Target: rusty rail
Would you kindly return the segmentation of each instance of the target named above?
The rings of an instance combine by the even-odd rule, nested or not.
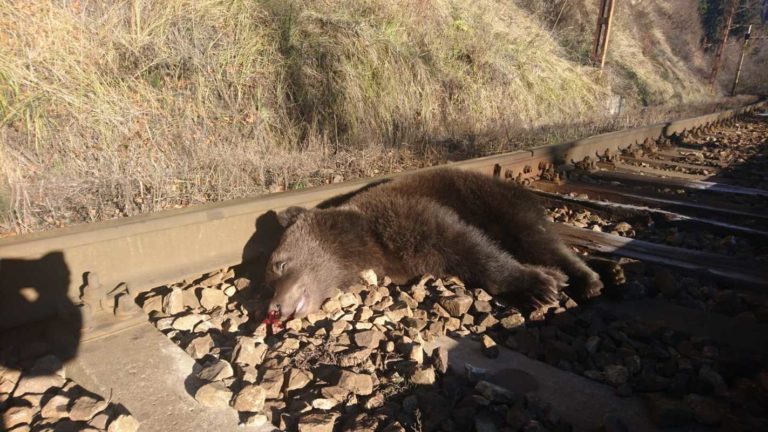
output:
[[[398,176],[391,175],[302,190],[167,211],[25,235],[0,240],[0,286],[4,290],[22,287],[31,272],[35,273],[38,290],[55,292],[77,303],[83,300],[84,291],[96,291],[95,296],[108,304],[104,311],[107,315],[115,314],[121,293],[129,292],[133,296],[150,288],[249,260],[257,256],[259,251],[244,253],[244,246],[256,235],[269,235],[276,230],[264,222],[262,215],[294,205],[313,206],[331,197],[351,192],[378,180]],[[731,121],[737,116],[763,106],[763,101],[740,108],[703,116],[599,135],[566,143],[481,158],[450,164],[457,168],[523,181],[538,177],[543,170],[622,149],[642,142],[694,132]],[[0,330],[57,315],[56,303],[42,303],[32,311],[18,307],[26,299],[5,291],[0,306]],[[55,256],[64,264],[62,272],[49,275],[45,262]],[[110,328],[103,317],[89,318],[91,327]],[[89,283],[88,278],[97,275],[99,284]],[[126,324],[134,321],[124,318]]]

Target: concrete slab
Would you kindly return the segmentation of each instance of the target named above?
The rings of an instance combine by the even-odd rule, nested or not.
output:
[[[551,404],[557,414],[573,425],[575,431],[591,431],[602,430],[602,421],[605,415],[613,414],[621,418],[632,431],[649,431],[654,430],[643,403],[636,397],[623,398],[616,396],[612,388],[572,373],[564,371],[500,346],[500,356],[495,359],[486,358],[482,353],[479,342],[467,338],[457,339],[442,337],[435,343],[429,345],[430,350],[439,345],[446,347],[449,351],[449,362],[456,371],[463,371],[466,362],[473,366],[489,370],[493,382],[519,392],[534,392]]]
[[[69,377],[88,389],[107,397],[111,394],[114,402],[124,405],[141,423],[140,432],[245,431],[262,431],[273,430],[270,426],[259,428],[238,426],[238,413],[232,408],[211,409],[200,405],[191,394],[196,384],[191,376],[199,367],[191,357],[147,322],[100,339],[92,340],[83,343],[76,358],[66,365],[66,371]]]

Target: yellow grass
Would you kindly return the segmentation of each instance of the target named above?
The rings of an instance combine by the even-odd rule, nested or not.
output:
[[[579,51],[591,37],[593,0],[569,11],[558,25],[550,27],[551,17],[524,1],[479,0],[322,0],[204,0],[42,1],[0,0],[0,148],[2,231],[24,232],[296,187],[506,150],[521,145],[520,131],[560,125],[593,125],[602,121],[612,96],[624,94],[627,105],[700,102],[706,99],[697,71],[679,66],[681,59],[661,29],[651,32],[650,52],[637,41],[652,20],[631,25],[635,11],[616,11],[627,29],[616,29],[608,69],[601,80]],[[572,135],[585,130],[570,128]]]

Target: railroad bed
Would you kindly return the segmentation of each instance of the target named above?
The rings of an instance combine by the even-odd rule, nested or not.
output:
[[[279,328],[262,323],[268,294],[259,286],[259,272],[280,234],[274,212],[292,205],[312,206],[337,195],[355,192],[369,180],[126,219],[0,241],[0,406],[5,430],[105,430],[114,431],[271,430],[442,430],[446,431],[547,430],[768,430],[768,220],[768,117],[759,103],[736,110],[593,137],[571,143],[467,161],[455,165],[527,185],[540,196],[560,234],[599,273],[606,287],[601,297],[581,305],[565,296],[542,316],[524,316],[478,288],[454,278],[426,276],[413,285],[395,286],[385,275],[361,274],[360,282],[326,302],[322,311]]]

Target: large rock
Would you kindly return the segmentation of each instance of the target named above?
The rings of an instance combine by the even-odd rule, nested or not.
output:
[[[200,302],[193,288],[183,289],[183,301],[185,309],[190,310],[196,309],[200,307]]]
[[[349,327],[349,323],[345,321],[336,321],[331,324],[330,333],[333,336],[338,336],[345,332],[348,328]]]
[[[460,319],[455,317],[450,317],[446,319],[445,320],[445,324],[444,326],[446,331],[451,332],[456,331],[460,329],[462,324]]]
[[[424,360],[424,350],[422,344],[411,344],[407,352],[408,352],[407,359],[416,363],[417,364],[422,364]]]
[[[415,299],[405,292],[401,291],[397,293],[397,297],[398,301],[402,302],[412,309],[416,309],[419,305],[420,302],[416,301]]]
[[[225,308],[229,299],[227,295],[222,291],[218,289],[214,288],[205,288],[200,291],[200,303],[204,309],[211,310],[217,308]]]
[[[248,365],[237,365],[236,369],[237,371],[237,376],[242,382],[247,383],[255,383],[258,381],[259,373],[257,367]]]
[[[69,411],[69,416],[72,420],[79,421],[87,421],[94,417],[98,413],[106,408],[108,404],[105,400],[93,398],[93,397],[85,395],[80,397],[74,401]]]
[[[163,305],[164,297],[157,295],[152,297],[146,298],[142,304],[142,308],[145,313],[149,314],[153,312],[159,312],[163,310]]]
[[[237,338],[237,343],[233,352],[233,363],[255,366],[260,365],[263,361],[268,349],[268,345],[257,342],[256,338],[241,336]]]
[[[14,395],[18,397],[28,393],[35,394],[39,394],[44,393],[51,388],[56,387],[60,387],[65,384],[65,380],[61,376],[55,375],[42,375],[40,376],[24,376],[20,379],[14,392]]]
[[[483,335],[481,341],[482,346],[484,355],[489,358],[497,358],[500,353],[499,348],[495,341],[491,337],[487,335]]]
[[[173,321],[173,328],[180,331],[189,331],[193,330],[196,325],[201,322],[209,318],[207,315],[191,313],[177,318]]]
[[[376,330],[366,330],[355,333],[353,337],[355,344],[363,348],[375,349],[379,347],[378,346],[381,340],[385,339],[385,335],[381,332]]]
[[[293,353],[300,348],[301,344],[299,340],[295,338],[286,338],[280,344],[277,348],[278,352],[288,355]]]
[[[473,308],[475,312],[480,313],[489,313],[492,311],[492,307],[489,301],[475,300],[473,304]]]
[[[441,306],[453,317],[460,317],[468,312],[473,303],[472,297],[465,295],[456,295],[452,296],[441,296],[438,301]]]
[[[374,286],[378,285],[378,278],[375,272],[371,269],[366,269],[368,270],[361,271],[359,275],[362,280],[367,284],[370,286]]]
[[[329,413],[311,413],[303,416],[299,421],[298,428],[299,432],[332,432],[337,418],[340,417],[338,413],[333,412]]]
[[[341,310],[341,304],[337,299],[331,298],[328,299],[322,304],[321,309],[328,314],[334,314]]]
[[[475,385],[475,390],[488,400],[499,403],[508,404],[512,404],[521,398],[518,397],[511,391],[505,388],[489,382],[482,380]]]
[[[411,382],[418,385],[430,385],[434,384],[436,379],[435,372],[433,368],[428,366],[418,367],[412,374],[411,377]]]
[[[427,295],[427,291],[423,286],[419,285],[415,285],[410,288],[410,295],[413,299],[419,303],[423,302],[425,299]]]
[[[260,385],[246,385],[238,392],[233,401],[233,406],[237,411],[248,412],[259,412],[263,410],[266,397],[266,392]]]
[[[264,414],[252,414],[246,418],[244,422],[245,426],[256,427],[254,428],[259,428],[267,423],[270,419]]]
[[[489,302],[493,300],[493,297],[484,290],[480,288],[477,288],[472,290],[473,293],[476,299],[476,300]]]
[[[343,308],[353,307],[357,307],[360,302],[358,298],[355,294],[347,292],[341,295],[339,299],[340,306]]]
[[[200,359],[209,354],[213,345],[213,340],[210,334],[206,334],[196,338],[191,341],[185,350],[192,358],[196,359]]]
[[[373,381],[371,376],[367,374],[357,373],[345,370],[342,370],[341,374],[337,383],[338,386],[348,390],[354,394],[363,396],[371,394],[373,391]]]
[[[4,409],[2,416],[3,425],[7,428],[10,429],[18,425],[26,424],[30,424],[37,411],[35,408],[29,407],[16,406]]]
[[[139,429],[140,423],[132,416],[128,414],[122,414],[111,422],[108,427],[108,432],[135,432]]]
[[[339,366],[344,367],[352,367],[361,365],[369,360],[371,357],[372,350],[368,348],[359,348],[357,349],[351,349],[345,351],[339,355],[337,361]]]
[[[333,399],[340,402],[345,401],[351,392],[345,388],[338,386],[329,386],[327,387],[323,387],[320,391],[322,396],[325,398]]]
[[[303,388],[312,381],[313,376],[311,372],[304,370],[296,368],[291,368],[287,375],[286,390],[288,391],[295,390]]]
[[[433,363],[436,369],[441,373],[446,373],[449,367],[448,354],[447,348],[440,346],[433,351],[432,356]]]
[[[313,400],[311,404],[313,408],[323,410],[330,410],[336,406],[340,403],[338,400],[330,398],[317,398]]]
[[[198,378],[207,381],[220,381],[232,377],[234,373],[231,365],[226,360],[219,360],[199,371],[197,374]]]
[[[284,374],[282,369],[267,369],[264,373],[260,384],[265,390],[267,399],[275,399],[279,397],[284,381]]]
[[[285,327],[287,330],[291,330],[295,332],[300,332],[302,328],[302,320],[297,318],[294,319],[290,320],[289,320],[285,323]]]
[[[521,326],[525,323],[525,318],[519,313],[511,313],[501,318],[500,323],[505,329],[510,330],[514,329]]]
[[[201,386],[195,394],[195,399],[200,403],[206,406],[213,407],[224,407],[229,406],[229,403],[232,397],[232,392],[221,382],[214,382]]]
[[[404,318],[413,316],[413,311],[405,302],[399,301],[395,303],[384,312],[386,317],[390,319],[393,322],[398,322]]]
[[[110,417],[105,411],[96,415],[90,420],[88,422],[89,425],[97,429],[102,430],[106,429],[110,419]]]
[[[163,312],[170,315],[175,315],[180,313],[184,311],[184,304],[183,293],[181,288],[176,287],[171,290],[163,299]]]
[[[13,369],[6,368],[0,365],[0,393],[11,393],[16,386],[21,376],[21,372]]]

